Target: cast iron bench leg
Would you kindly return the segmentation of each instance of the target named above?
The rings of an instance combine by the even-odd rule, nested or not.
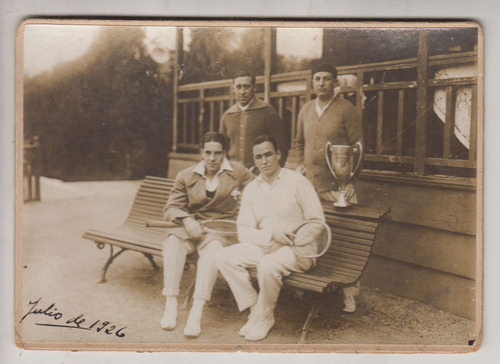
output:
[[[104,266],[102,270],[101,279],[97,282],[100,283],[105,283],[106,281],[106,274],[109,267],[115,258],[128,249],[122,248],[121,249],[121,250],[115,254],[113,256],[113,245],[110,245],[110,255]]]
[[[152,255],[147,253],[143,253],[145,257],[149,260],[153,267],[154,271],[157,271],[159,268],[155,261],[154,260],[153,256]]]
[[[303,326],[302,331],[301,337],[298,342],[298,344],[304,344],[306,340],[306,338],[308,331],[310,325],[315,316],[317,315],[320,310],[322,306],[323,301],[321,296],[319,295],[315,295],[314,301],[310,310],[307,318],[306,321]]]

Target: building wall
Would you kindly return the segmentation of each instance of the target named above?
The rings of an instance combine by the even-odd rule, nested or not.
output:
[[[389,182],[385,179],[363,174],[356,183],[359,201],[367,205],[390,209],[391,219],[381,223],[373,250],[373,255],[362,278],[362,285],[375,287],[397,295],[413,299],[466,318],[475,319],[477,281],[476,258],[477,247],[476,238],[476,188],[462,186],[458,184],[449,186],[437,180],[423,183],[415,178],[411,181],[395,178]],[[200,160],[199,155],[170,153],[168,178],[175,178],[176,173]],[[291,168],[295,165],[290,157],[285,166]]]
[[[406,183],[374,181],[369,179],[360,178],[356,185],[360,201],[369,205],[390,208],[391,220],[383,222],[379,229],[373,251],[373,255],[362,278],[362,283],[402,296],[414,299],[466,318],[475,318],[476,278],[476,193],[473,189],[454,187],[443,188],[439,183],[426,186]]]

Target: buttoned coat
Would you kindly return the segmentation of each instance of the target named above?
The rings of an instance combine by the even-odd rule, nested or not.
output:
[[[284,124],[276,111],[273,107],[256,97],[255,96],[246,109],[242,110],[237,103],[230,107],[223,115],[221,119],[219,131],[230,139],[230,148],[228,154],[230,160],[235,161],[239,161],[248,168],[254,165],[252,146],[254,141],[258,136],[267,135],[274,137],[281,152],[281,166],[285,162],[288,151],[288,146]]]

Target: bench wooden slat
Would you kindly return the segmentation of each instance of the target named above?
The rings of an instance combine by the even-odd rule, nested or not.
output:
[[[348,208],[334,208],[332,203],[323,201],[322,203],[325,214],[345,217],[349,216],[355,218],[378,220],[388,213],[388,211],[382,209],[370,207],[360,204],[354,205]],[[369,221],[372,223],[375,221]]]
[[[362,239],[355,237],[344,235],[336,234],[333,230],[332,233],[332,245],[334,245],[335,241],[342,241],[354,243],[362,245],[366,245],[370,246],[373,244],[373,240],[369,239]]]
[[[333,263],[334,262],[336,262],[336,265],[340,265],[347,264],[355,266],[359,266],[362,268],[366,264],[367,260],[360,257],[341,256],[338,254],[330,254],[332,255],[323,256],[321,261],[317,264],[324,265],[329,265]]]
[[[162,204],[162,200],[163,202],[167,202],[165,198],[164,200],[148,196],[139,196],[134,202],[145,204],[147,204],[148,203],[153,205],[158,204]]]
[[[95,236],[86,232],[82,237],[86,239],[101,243],[108,244],[136,251],[154,255],[162,256],[162,252],[161,249],[156,249],[153,247],[146,246],[139,244],[130,243],[123,240],[118,240],[101,236]]]
[[[132,212],[138,215],[142,213],[148,214],[153,214],[157,217],[161,217],[163,213],[163,208],[159,206],[143,205],[141,205],[137,204],[133,210],[131,210],[131,214],[133,213]]]
[[[161,214],[158,213],[153,211],[138,210],[134,210],[134,211],[130,213],[129,217],[132,217],[145,220],[153,220],[158,219],[163,220],[163,218],[161,218]]]
[[[140,190],[137,194],[138,198],[142,199],[145,198],[149,198],[150,200],[157,201],[166,201],[166,198],[167,200],[169,194],[164,194],[152,193],[144,190]]]
[[[364,239],[369,241],[373,240],[374,236],[374,234],[367,233],[344,229],[333,226],[332,228],[331,226],[331,231],[333,234],[352,237],[357,238]]]
[[[347,221],[344,219],[335,219],[335,217],[330,216],[326,216],[326,222],[333,228],[342,228],[348,230],[356,231],[366,233],[373,234],[377,231],[377,226],[366,226],[359,224],[355,221]]]
[[[370,252],[372,248],[371,245],[358,244],[350,242],[346,242],[341,240],[336,239],[335,242],[335,246],[343,247],[347,248],[354,249],[367,252]]]

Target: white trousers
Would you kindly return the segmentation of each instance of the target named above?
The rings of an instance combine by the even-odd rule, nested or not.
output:
[[[163,295],[170,296],[177,296],[179,293],[179,288],[186,260],[186,256],[192,252],[192,244],[188,241],[181,239],[174,235],[170,235],[163,243],[163,258],[164,284]],[[211,240],[198,249],[199,258],[197,262],[196,280],[194,294],[194,299],[210,300],[213,288],[215,284],[218,272],[215,260],[216,254],[223,246],[221,242],[217,240]]]
[[[242,311],[256,304],[256,314],[260,317],[272,317],[282,285],[282,278],[287,276],[294,272],[304,272],[312,266],[314,260],[306,258],[297,257],[289,246],[283,246],[274,252],[266,254],[262,248],[254,244],[248,243],[240,243],[225,248],[219,251],[217,257],[217,265],[221,273],[228,283],[237,302],[239,310]],[[247,268],[256,267],[258,275],[259,293],[254,289]]]

